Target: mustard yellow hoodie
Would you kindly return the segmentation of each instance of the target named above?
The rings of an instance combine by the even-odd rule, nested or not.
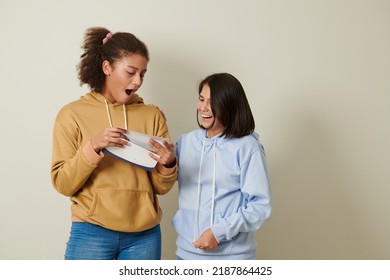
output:
[[[135,93],[129,103],[124,106],[118,103],[112,103],[107,100],[107,107],[104,98],[100,93],[90,92],[79,99],[66,105],[59,112],[54,123],[51,174],[52,184],[58,192],[70,198],[72,203],[71,208],[72,215],[79,220],[99,225],[109,229],[126,232],[136,232],[146,230],[160,223],[162,214],[156,195],[163,195],[171,189],[176,181],[177,167],[175,167],[171,175],[162,175],[155,168],[150,172],[102,152],[98,154],[91,148],[90,139],[105,128],[110,127],[110,117],[113,126],[124,127],[127,122],[127,129],[162,137],[170,138],[167,126],[164,118],[159,110],[152,106],[145,105],[142,98]]]

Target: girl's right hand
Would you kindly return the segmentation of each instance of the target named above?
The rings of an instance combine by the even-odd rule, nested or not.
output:
[[[106,128],[98,134],[91,138],[91,144],[96,153],[98,153],[103,149],[107,147],[124,147],[130,144],[126,141],[129,138],[126,136],[127,130],[122,128],[116,127],[112,127],[114,128]]]

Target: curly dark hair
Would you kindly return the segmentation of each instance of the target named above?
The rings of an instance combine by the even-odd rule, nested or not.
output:
[[[88,84],[92,91],[100,92],[104,86],[105,80],[105,74],[103,73],[102,66],[103,61],[107,60],[111,64],[125,56],[132,54],[138,54],[144,56],[148,62],[149,60],[149,53],[146,45],[131,33],[123,32],[111,33],[108,29],[101,27],[92,27],[86,30],[83,44],[81,45],[84,52],[81,56],[81,60],[78,66],[78,77],[80,81],[80,85]],[[110,33],[113,35],[103,44],[103,40]]]
[[[210,88],[211,109],[215,117],[218,118],[221,123],[225,128],[221,135],[228,138],[233,137],[239,138],[251,134],[255,128],[255,121],[247,98],[243,87],[237,78],[228,73],[215,73],[205,78],[199,83],[198,92],[200,94],[203,88],[203,86],[207,84]],[[197,120],[199,127],[204,128],[200,123],[198,117]]]

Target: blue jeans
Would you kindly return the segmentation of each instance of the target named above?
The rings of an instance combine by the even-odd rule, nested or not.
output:
[[[92,224],[85,222],[72,222],[71,231],[65,254],[65,260],[161,260],[161,233],[160,224],[151,229],[141,232],[130,233],[114,231]]]

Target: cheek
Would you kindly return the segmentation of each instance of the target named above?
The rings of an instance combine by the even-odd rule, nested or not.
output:
[[[127,77],[123,74],[118,74],[113,77],[113,82],[117,85],[121,85],[125,84],[130,81],[129,80],[128,77]]]
[[[120,79],[116,76],[112,76],[114,75],[110,76],[110,83],[111,87],[115,87],[118,83],[119,81],[120,83]]]

